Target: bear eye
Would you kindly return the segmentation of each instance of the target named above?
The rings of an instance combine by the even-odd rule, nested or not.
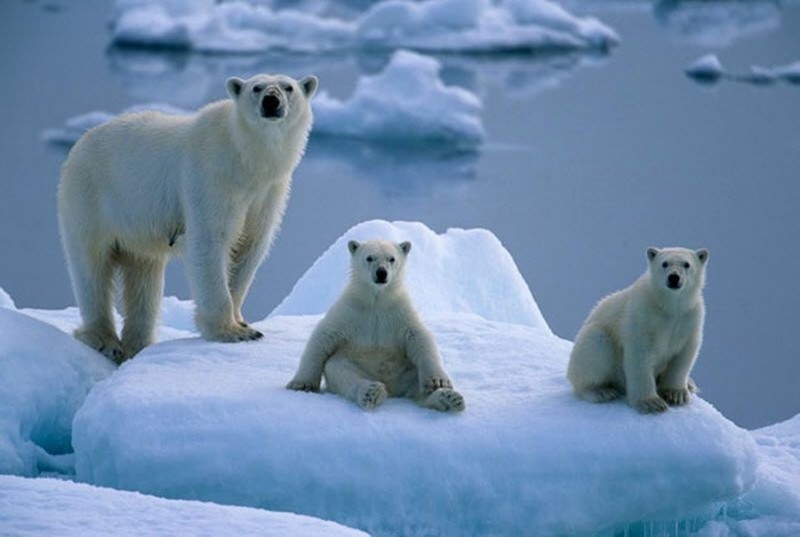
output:
[[[263,90],[265,86],[263,84],[259,84],[253,87],[253,91],[254,93],[258,93],[262,91]]]
[[[390,257],[389,260],[390,263],[395,263],[395,257]]]
[[[368,263],[372,263],[374,260],[373,256],[368,256],[367,255],[366,260]]]
[[[669,262],[665,261],[662,264],[663,269],[668,267],[668,263]]]
[[[284,86],[284,91],[288,93],[292,93],[293,91],[293,86],[286,84],[288,85]]]
[[[683,266],[685,269],[689,269],[690,267],[690,263],[686,262],[684,262]]]

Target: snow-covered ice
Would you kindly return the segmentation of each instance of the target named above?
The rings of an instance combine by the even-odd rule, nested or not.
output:
[[[361,76],[353,94],[345,103],[330,97],[323,90],[313,101],[314,116],[313,134],[341,136],[377,141],[421,144],[438,143],[463,147],[471,147],[481,144],[485,134],[480,116],[481,103],[477,96],[467,90],[453,86],[445,86],[438,75],[441,67],[437,60],[408,51],[399,51],[394,53],[389,63],[381,73],[373,76]]]
[[[362,532],[333,523],[295,514],[270,512],[246,507],[224,506],[206,502],[171,500],[130,492],[97,487],[55,479],[29,479],[11,476],[0,476],[0,534],[17,536],[98,536],[137,537],[234,535],[239,536],[290,536],[349,537],[366,536]]]
[[[381,48],[385,49],[408,48],[431,51],[468,52],[527,51],[552,48],[575,49],[606,49],[618,43],[618,35],[611,29],[593,17],[576,17],[549,0],[507,0],[497,3],[487,0],[428,0],[421,2],[406,0],[388,0],[373,4],[360,16],[346,19],[241,2],[217,3],[210,0],[192,3],[181,0],[119,0],[115,7],[112,25],[112,41],[118,45],[188,49],[208,53],[252,53],[272,49],[312,52],[348,49]]]
[[[622,402],[596,406],[574,398],[564,374],[571,344],[552,335],[511,258],[498,239],[486,230],[451,230],[438,235],[419,223],[370,221],[351,228],[315,262],[274,314],[255,325],[267,335],[263,341],[235,345],[202,341],[192,326],[192,302],[165,299],[158,342],[108,376],[113,366],[66,335],[79,322],[75,307],[61,311],[0,309],[0,408],[0,416],[12,416],[0,429],[0,465],[5,473],[74,472],[78,481],[174,499],[198,500],[302,514],[381,534],[601,534],[643,530],[652,534],[717,536],[752,535],[794,536],[800,526],[800,417],[753,433],[738,428],[700,398],[660,416],[641,416]],[[283,387],[293,374],[309,334],[348,277],[346,240],[373,237],[414,242],[406,273],[410,294],[434,333],[446,367],[468,404],[463,415],[441,415],[404,400],[391,400],[372,413],[334,395],[291,392]],[[289,532],[300,520],[269,513],[153,498],[56,481],[0,478],[0,527],[25,528],[37,522],[44,530],[67,531],[96,511],[96,529],[134,527],[103,505],[129,505],[130,517],[155,520],[157,529],[189,520],[226,520],[246,534],[253,525],[288,524]],[[28,464],[28,471],[7,470],[20,453],[30,453],[28,461],[58,459],[54,466]],[[16,431],[40,431],[30,435],[41,447],[25,446]],[[68,456],[71,414],[73,457]],[[59,438],[55,448],[39,438]],[[325,523],[306,520],[312,530]],[[52,513],[42,513],[42,504],[52,505]]]
[[[56,328],[4,306],[0,311],[0,427],[0,474],[12,474],[34,476],[43,471],[68,471],[72,465],[71,451],[72,418],[95,382],[110,375],[115,367],[103,357]]]

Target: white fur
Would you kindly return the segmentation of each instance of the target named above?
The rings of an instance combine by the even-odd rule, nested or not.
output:
[[[465,407],[463,397],[452,388],[452,383],[443,369],[433,336],[420,320],[412,305],[402,281],[406,258],[411,247],[409,242],[397,244],[381,241],[369,241],[362,244],[350,240],[351,264],[351,278],[344,291],[312,333],[294,377],[286,387],[293,390],[318,391],[324,374],[327,389],[357,403],[365,410],[376,408],[388,396],[413,398],[426,407],[441,411],[462,411]]]
[[[591,402],[605,402],[626,394],[629,404],[643,413],[664,412],[671,405],[684,405],[697,387],[689,377],[702,341],[704,310],[702,291],[708,253],[705,249],[693,251],[682,248],[648,248],[648,270],[632,285],[601,300],[591,313],[578,333],[570,358],[567,375],[577,395]],[[670,279],[681,284],[679,288],[670,288]]]
[[[164,269],[171,253],[185,253],[187,272],[196,306],[196,321],[204,338],[222,341],[257,339],[261,334],[247,325],[240,311],[256,269],[265,256],[284,213],[293,172],[304,152],[312,120],[310,100],[317,88],[317,78],[307,77],[298,82],[284,75],[257,75],[246,81],[231,77],[226,84],[231,99],[214,102],[187,118],[150,112],[125,115],[89,131],[76,143],[63,167],[59,193],[59,223],[73,288],[84,323],[75,336],[118,362],[130,357],[152,342],[163,286]],[[117,336],[112,318],[113,278],[116,269],[121,270],[124,326],[120,340]]]

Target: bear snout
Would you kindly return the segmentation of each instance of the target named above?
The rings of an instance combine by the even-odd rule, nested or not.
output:
[[[384,267],[379,267],[375,273],[375,283],[382,284],[387,283],[388,277],[388,272]]]
[[[680,275],[676,273],[671,273],[667,278],[667,286],[671,289],[681,289],[682,283]]]
[[[261,116],[267,118],[281,118],[284,114],[284,110],[280,98],[276,95],[272,93],[268,93],[262,98],[261,105]]]

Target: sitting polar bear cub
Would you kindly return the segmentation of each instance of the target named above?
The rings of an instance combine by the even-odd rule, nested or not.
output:
[[[343,293],[314,330],[303,354],[297,372],[286,388],[295,390],[318,391],[324,373],[327,389],[357,403],[362,409],[369,410],[378,407],[388,396],[413,398],[425,407],[445,412],[462,411],[465,407],[464,398],[452,388],[452,383],[443,369],[433,336],[420,320],[411,303],[402,281],[406,258],[411,248],[411,242],[396,244],[378,240],[362,243],[350,241],[348,245],[351,255],[351,278]]]
[[[708,251],[704,249],[693,251],[681,248],[647,249],[648,271],[631,286],[605,298],[596,306],[578,333],[570,358],[567,375],[577,395],[591,402],[606,402],[626,394],[630,405],[643,413],[663,412],[671,405],[682,405],[688,402],[689,394],[698,390],[689,376],[701,345],[704,317],[704,302],[701,294]]]
[[[125,115],[89,131],[76,143],[62,169],[59,197],[59,223],[73,288],[83,321],[75,337],[120,363],[151,343],[163,289],[165,266],[171,254],[185,251],[188,277],[196,307],[196,322],[205,339],[231,342],[261,338],[262,334],[247,324],[240,311],[255,272],[267,252],[284,213],[293,172],[304,151],[312,121],[310,101],[318,86],[317,77],[309,76],[297,81],[285,75],[258,75],[246,80],[231,78],[226,82],[230,98],[208,105],[189,117],[173,116],[151,111]],[[121,271],[124,324],[120,340],[116,333],[112,311],[114,270]]]

